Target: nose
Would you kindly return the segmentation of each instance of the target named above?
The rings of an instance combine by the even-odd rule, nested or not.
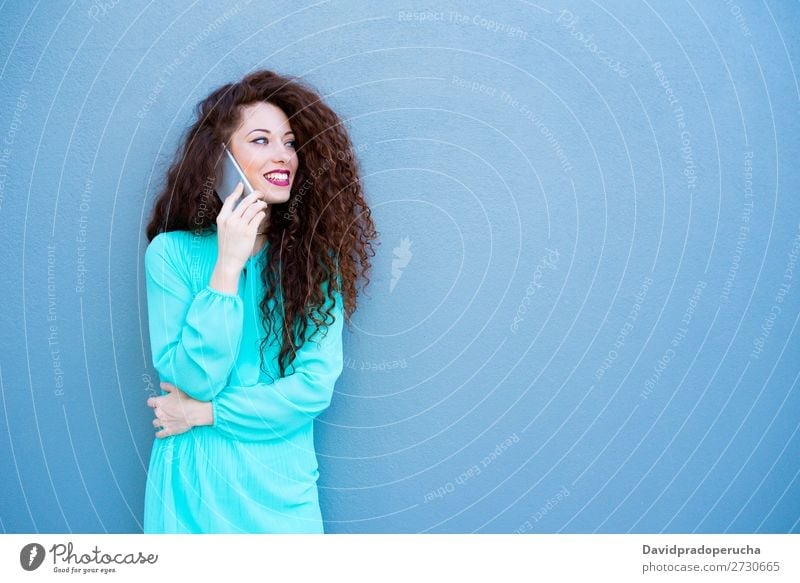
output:
[[[290,148],[282,144],[277,147],[273,155],[273,161],[281,163],[287,163],[290,159],[293,153]]]

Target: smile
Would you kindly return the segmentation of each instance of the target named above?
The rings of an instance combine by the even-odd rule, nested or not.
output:
[[[263,175],[265,179],[272,184],[278,186],[285,187],[289,186],[289,179],[290,173],[287,171],[274,171]]]

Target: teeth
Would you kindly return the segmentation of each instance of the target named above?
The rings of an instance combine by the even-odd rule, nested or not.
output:
[[[280,172],[276,172],[274,173],[270,173],[266,175],[267,179],[282,180],[288,180],[289,175],[288,173]]]

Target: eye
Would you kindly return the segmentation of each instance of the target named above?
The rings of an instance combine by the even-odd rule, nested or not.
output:
[[[252,139],[252,143],[259,143],[260,145],[264,145],[268,143],[268,138],[266,137],[260,137],[253,140]],[[287,146],[293,148],[291,149],[296,149],[296,141],[294,140],[289,140],[291,141],[287,142]]]

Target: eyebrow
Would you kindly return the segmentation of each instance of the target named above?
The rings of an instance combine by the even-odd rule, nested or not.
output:
[[[254,132],[258,131],[262,131],[268,134],[272,134],[269,130],[265,129],[255,129],[250,131],[247,135]],[[284,133],[284,136],[295,133],[291,130]]]

